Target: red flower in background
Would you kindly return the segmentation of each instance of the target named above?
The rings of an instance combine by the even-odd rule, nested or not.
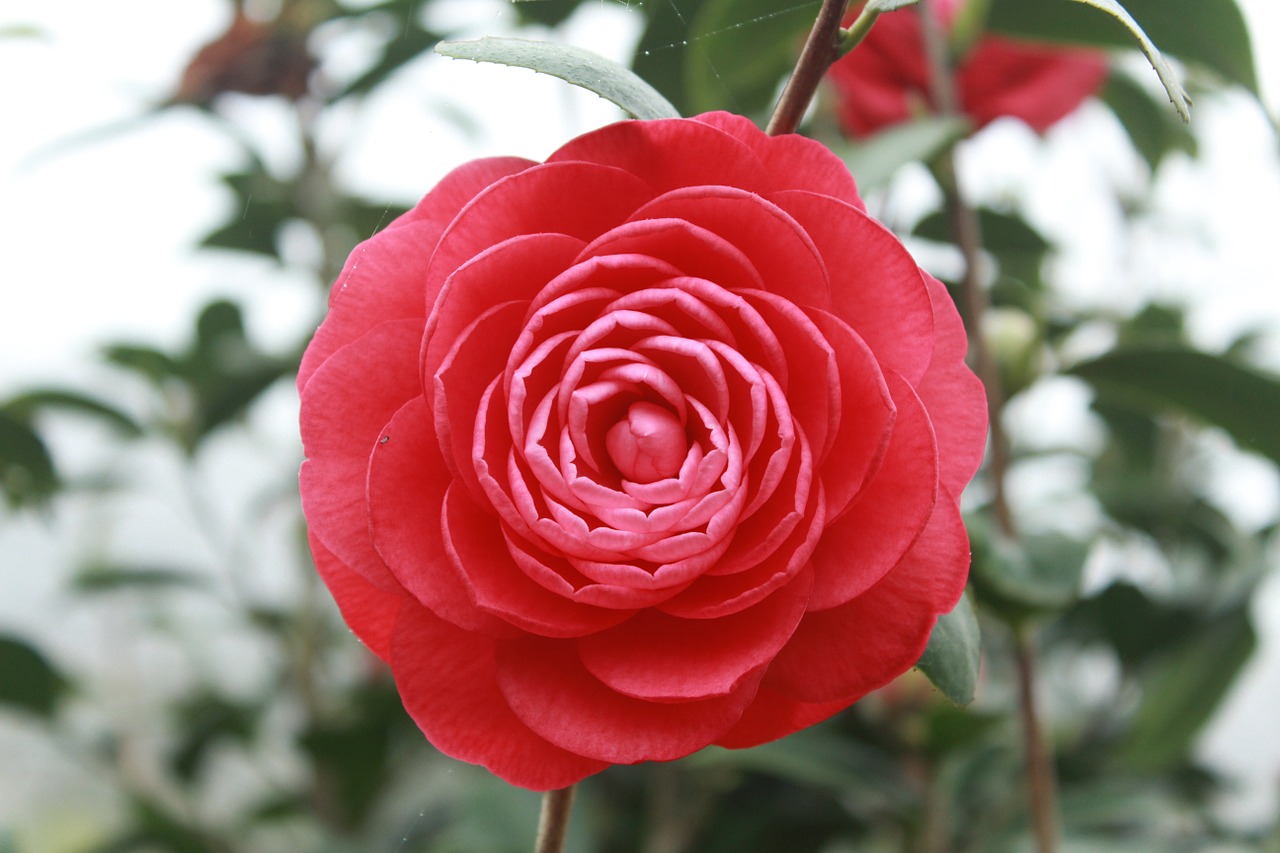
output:
[[[392,670],[406,708],[437,748],[533,790],[563,787],[614,763],[676,759],[711,744],[740,748],[772,740],[830,716],[915,664],[937,617],[955,604],[967,580],[968,544],[956,499],[980,462],[987,427],[982,388],[964,364],[964,329],[942,285],[921,271],[893,235],[867,216],[846,167],[819,143],[797,136],[768,137],[744,118],[718,113],[687,119],[620,123],[576,138],[542,164],[516,159],[481,159],[454,170],[409,213],[352,252],[301,367],[302,497],[317,566],[351,628]]]
[[[980,128],[1003,116],[1017,117],[1040,133],[1073,111],[1104,84],[1108,72],[1104,55],[1097,51],[1066,48],[985,35],[960,60],[955,71],[959,110]],[[864,41],[830,68],[829,76],[838,94],[837,111],[842,127],[853,135],[866,135],[929,111],[933,106],[930,69],[918,10],[908,8],[880,15]],[[960,0],[924,0],[931,3],[945,27],[954,19]]]

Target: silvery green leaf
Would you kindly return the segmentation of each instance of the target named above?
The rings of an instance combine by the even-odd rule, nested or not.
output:
[[[1077,2],[1087,4],[1106,12],[1118,19],[1138,41],[1141,48],[1157,74],[1175,108],[1184,121],[1190,121],[1190,99],[1167,61],[1139,25],[1123,6],[1115,0],[1074,0]]]
[[[621,65],[584,48],[554,43],[510,38],[485,37],[475,40],[442,42],[436,46],[435,51],[447,57],[526,68],[556,77],[592,92],[615,104],[637,119],[679,118],[679,113],[671,103],[638,75]]]

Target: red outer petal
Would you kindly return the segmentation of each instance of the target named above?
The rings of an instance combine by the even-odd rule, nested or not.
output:
[[[770,197],[803,227],[823,258],[830,278],[831,312],[842,319],[865,340],[882,364],[902,374],[910,383],[918,381],[929,364],[935,336],[933,314],[929,293],[919,266],[894,234],[864,213],[833,198],[803,191],[784,191]],[[811,307],[828,308],[821,304],[807,303]]]
[[[805,703],[852,701],[892,680],[914,664],[923,652],[938,615],[949,612],[964,590],[969,562],[969,543],[956,498],[946,494],[938,503],[926,528],[911,549],[881,581],[843,606],[806,614],[792,639],[769,667],[765,682],[771,689]]]
[[[986,35],[961,60],[956,81],[961,109],[979,128],[1004,116],[1019,118],[1039,133],[1070,113],[1103,85],[1108,71],[1104,54],[1097,52]],[[829,76],[838,92],[838,115],[845,130],[856,135],[865,135],[931,110],[930,71],[920,22],[913,9],[881,15],[868,37],[852,53],[833,65]],[[936,3],[945,26],[950,26],[956,3]]]
[[[803,136],[793,134],[770,136],[762,132],[755,124],[745,117],[725,112],[711,112],[694,117],[694,121],[706,123],[734,136],[749,146],[764,165],[765,174],[773,179],[766,190],[791,189],[809,190],[838,198],[860,209],[865,209],[854,179],[845,163],[823,144]]]
[[[582,251],[582,259],[605,255],[641,254],[667,262],[689,277],[705,279],[727,289],[746,288],[763,289],[763,284],[756,269],[742,249],[717,234],[678,218],[647,218],[629,222],[610,230]]]
[[[580,639],[577,645],[582,662],[591,673],[609,687],[628,696],[659,701],[683,701],[732,694],[748,676],[770,661],[788,640],[803,614],[812,582],[811,572],[803,572],[768,598],[750,608],[715,620],[679,619],[654,611],[644,611],[618,627]]]
[[[770,178],[760,161],[743,141],[706,123],[681,119],[662,119],[645,121],[621,121],[582,135],[568,142],[549,157],[547,162],[584,161],[617,167],[644,180],[658,193],[689,186],[721,185],[756,191]]]
[[[448,353],[466,328],[494,305],[515,300],[526,302],[532,300],[539,290],[570,266],[584,244],[580,239],[561,234],[533,234],[513,238],[487,249],[450,274],[434,305],[424,341],[422,375],[428,379],[434,376]]]
[[[393,639],[391,665],[404,706],[431,743],[449,756],[482,765],[512,784],[534,790],[547,790],[565,787],[606,768],[607,764],[565,751],[540,738],[519,721],[504,701],[495,679],[495,641],[485,636],[469,633],[435,616],[430,610],[407,603],[397,621]]]
[[[523,235],[546,233],[565,234],[588,242],[624,220],[654,195],[652,189],[638,178],[620,169],[584,162],[562,162],[536,166],[491,184],[463,209],[444,232],[431,257],[424,284],[432,305],[445,280],[467,261],[506,240]]]
[[[875,478],[864,488],[845,516],[825,529],[812,558],[817,574],[809,610],[820,610],[844,604],[876,583],[897,563],[926,525],[937,496],[937,452],[932,430],[919,398],[895,374],[885,375],[898,406],[897,418],[883,464]]]
[[[1083,101],[1100,89],[1107,77],[1108,69],[1104,54],[1096,51],[1067,49],[989,36],[981,40],[966,57],[957,78],[963,112],[971,116],[980,127],[1005,115],[1019,118],[1040,133],[1077,109]]]
[[[840,319],[826,312],[810,310],[810,316],[829,344],[835,356],[840,390],[840,413],[837,432],[831,443],[831,451],[819,466],[827,507],[827,523],[832,524],[842,516],[858,493],[880,467],[891,436],[896,414],[896,406],[874,354],[862,339]]]
[[[364,485],[370,457],[386,423],[405,401],[420,392],[414,360],[421,334],[421,321],[403,320],[379,325],[355,343],[343,348],[319,367],[303,392],[300,421],[304,450],[308,457],[300,472],[300,489],[304,512],[312,531],[343,563],[383,589],[394,590],[398,585],[373,547],[369,532],[369,508]]]
[[[988,425],[988,410],[984,386],[964,362],[967,340],[962,321],[946,288],[932,276],[926,276],[934,309],[938,340],[929,368],[916,390],[929,413],[938,445],[940,483],[956,494],[961,493],[981,464],[985,448]]]
[[[376,655],[389,663],[391,638],[400,604],[407,598],[401,592],[390,592],[373,585],[340,561],[312,534],[309,539],[315,565],[320,576],[336,602],[344,620],[358,638]]]
[[[739,721],[732,729],[716,741],[716,745],[728,748],[746,748],[775,740],[822,721],[850,706],[858,697],[821,703],[808,703],[795,700],[763,684]]]
[[[887,126],[899,123],[925,111],[930,77],[919,20],[914,9],[881,14],[868,36],[852,51],[832,66],[828,74],[838,93],[837,109],[840,121],[845,130],[856,135],[866,135]],[[854,15],[850,15],[845,24],[851,23]]]
[[[510,625],[476,608],[473,597],[447,554],[443,530],[443,501],[450,479],[436,444],[431,415],[423,398],[418,397],[403,406],[385,428],[386,442],[380,442],[370,462],[368,484],[371,529],[376,548],[405,590],[441,617],[469,631],[477,631],[496,636],[511,636],[517,632]]]
[[[421,269],[439,236],[440,229],[429,221],[384,231],[354,247],[330,293],[330,312],[308,346],[300,365],[297,387],[302,392],[317,368],[340,349],[384,322],[417,318],[421,327],[426,314]]]
[[[672,191],[659,197],[635,212],[631,218],[635,221],[653,218],[670,218],[681,219],[719,235],[743,251],[759,273],[765,289],[802,305],[828,307],[832,301],[824,254],[814,244],[802,223],[798,223],[788,212],[760,196],[729,187],[707,186]]]
[[[498,643],[498,685],[515,715],[538,735],[572,752],[611,763],[626,764],[649,760],[673,760],[687,755],[713,742],[735,724],[757,689],[762,671],[749,674],[732,694],[711,699],[676,703],[650,702],[625,696],[608,688],[589,673],[579,659],[573,641],[530,638]]]
[[[461,165],[451,171],[411,209],[393,222],[392,226],[425,221],[433,222],[442,229],[478,194],[490,185],[503,178],[537,165],[535,161],[514,157],[492,157],[473,160]]]

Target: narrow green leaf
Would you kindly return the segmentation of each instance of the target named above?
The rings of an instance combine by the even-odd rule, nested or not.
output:
[[[175,359],[166,353],[151,347],[131,344],[115,344],[105,347],[103,354],[106,361],[139,374],[156,384],[183,376],[183,368]]]
[[[1280,379],[1247,366],[1187,347],[1170,345],[1155,347],[1135,347],[1116,350],[1098,358],[1075,366],[1068,371],[1094,385],[1101,401],[1131,409],[1179,412],[1223,429],[1241,446],[1280,462]]]
[[[918,667],[947,698],[958,705],[967,705],[974,700],[980,664],[980,632],[973,606],[966,593],[949,614],[941,615],[935,625],[924,653],[917,663]]]
[[[435,47],[436,52],[449,57],[526,68],[553,76],[594,93],[617,105],[630,115],[639,119],[653,119],[678,117],[680,113],[658,91],[629,69],[586,49],[554,43],[507,38],[485,37],[477,40],[442,42]]]
[[[883,752],[867,744],[820,727],[799,731],[782,740],[763,744],[748,750],[706,749],[687,759],[685,763],[693,769],[726,767],[766,774],[804,787],[839,791],[848,796],[865,795],[896,803],[909,802],[912,796],[901,767]]]
[[[57,490],[59,482],[53,460],[41,437],[23,419],[15,417],[0,409],[0,488],[9,506],[13,508],[41,503]]]
[[[1143,29],[1124,7],[1114,0],[1075,0],[1075,2],[1087,4],[1106,12],[1120,21],[1132,34],[1154,69],[1175,108],[1184,121],[1190,121],[1189,98],[1173,70]]]
[[[350,83],[334,100],[338,100],[353,95],[364,95],[369,93],[393,74],[414,59],[434,47],[440,40],[440,36],[416,26],[411,26],[386,43],[378,60],[362,74]]]
[[[1020,217],[988,208],[981,208],[978,212],[983,248],[999,256],[1010,253],[1018,253],[1040,257],[1052,246],[1047,239]],[[923,218],[913,231],[914,236],[941,242],[950,242],[952,238],[945,215],[938,212]]]
[[[75,391],[51,388],[43,388],[26,392],[9,400],[3,407],[5,411],[26,420],[42,410],[55,409],[86,415],[102,421],[126,436],[137,437],[142,434],[142,428],[134,419],[118,409],[100,400]]]
[[[84,594],[97,594],[129,589],[142,590],[154,590],[203,587],[207,585],[206,579],[192,572],[161,567],[146,567],[128,566],[104,563],[97,563],[85,567],[73,578],[71,586],[74,591]]]
[[[885,185],[904,164],[930,161],[968,133],[969,125],[965,119],[957,117],[923,117],[910,122],[893,126],[859,143],[852,143],[839,151],[863,192]]]
[[[1209,720],[1256,646],[1256,636],[1246,607],[1226,614],[1197,633],[1189,636],[1154,667],[1142,681],[1142,704],[1123,752],[1126,758],[1143,769],[1167,766],[1184,758],[1200,728]]]
[[[20,638],[10,635],[0,637],[0,704],[18,708],[45,718],[53,717],[59,701],[67,689],[69,683],[54,667],[43,654]]]
[[[1257,95],[1258,86],[1248,28],[1235,0],[1124,0],[1124,7],[1133,18],[1140,22],[1147,35],[1165,52],[1182,60],[1214,71],[1227,81],[1241,84]],[[1106,47],[1129,47],[1134,42],[1129,32],[1083,6],[1089,0],[1047,0],[1031,3],[1020,0],[991,0],[988,24],[991,30],[1010,36],[1046,41]]]

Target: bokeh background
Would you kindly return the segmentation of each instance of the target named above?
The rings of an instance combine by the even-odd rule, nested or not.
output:
[[[0,417],[0,476],[6,500],[0,535],[0,851],[521,850],[530,846],[538,799],[434,754],[401,713],[387,676],[343,629],[306,561],[294,483],[300,453],[291,372],[344,254],[464,160],[497,153],[541,159],[570,136],[621,117],[616,107],[546,76],[431,56],[435,39],[511,34],[580,44],[662,79],[687,64],[700,85],[671,97],[758,115],[759,80],[744,82],[745,44],[800,34],[819,4],[653,0],[390,0],[384,3],[287,0],[239,4],[269,34],[266,69],[247,61],[253,38],[235,44],[231,83],[191,64],[199,49],[226,33],[237,4],[224,0],[41,3],[10,0],[0,10]],[[988,332],[1005,351],[1015,462],[1008,485],[1021,520],[1055,556],[1032,560],[1066,585],[1032,574],[1034,593],[976,590],[988,648],[977,702],[960,711],[913,675],[815,732],[742,754],[713,751],[672,766],[613,769],[584,787],[573,843],[581,850],[1016,850],[1028,844],[1009,663],[1009,625],[1030,614],[1042,648],[1042,703],[1057,756],[1069,845],[1081,850],[1276,849],[1280,754],[1280,588],[1277,565],[1276,370],[1280,369],[1280,149],[1273,120],[1280,100],[1280,8],[1270,0],[1239,0],[1257,79],[1251,87],[1194,55],[1179,64],[1197,100],[1190,129],[1170,127],[1149,69],[1134,50],[1112,49],[1113,76],[1148,98],[1137,107],[1113,96],[1093,100],[1042,138],[1010,120],[959,143],[960,170],[971,196],[986,209],[998,312]],[[1109,398],[1065,370],[1125,344],[1154,342],[1209,354],[1262,380],[1224,387],[1238,420],[1206,417],[1194,382],[1182,399]],[[932,225],[941,197],[926,165],[840,141],[820,100],[808,127],[848,156],[873,208],[941,278],[957,276],[958,255]],[[1215,30],[1202,36],[1229,54],[1240,45]],[[757,70],[771,94],[786,67]],[[981,482],[972,501],[977,528],[984,508]],[[289,90],[301,73],[310,94]]]

